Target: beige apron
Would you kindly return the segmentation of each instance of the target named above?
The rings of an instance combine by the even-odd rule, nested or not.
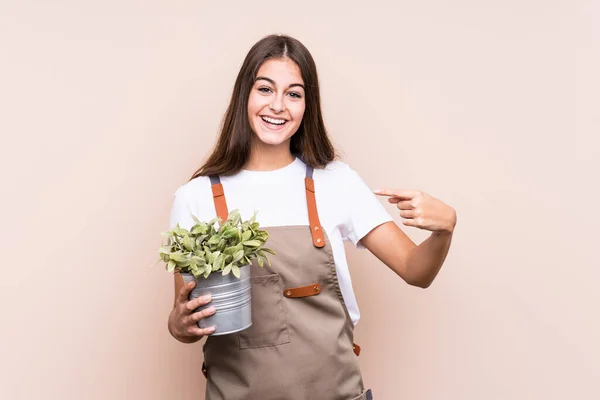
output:
[[[275,251],[276,255],[270,256],[272,267],[251,265],[252,326],[242,332],[221,336],[209,336],[203,348],[205,360],[203,371],[207,377],[206,400],[372,400],[371,390],[364,391],[358,360],[359,347],[353,344],[353,324],[346,308],[338,282],[332,251],[328,239],[319,222],[314,192],[313,169],[307,165],[305,184],[310,226],[289,226],[265,228],[269,233],[268,247]],[[211,177],[214,201],[218,216],[225,220],[228,214],[224,192],[218,176]]]

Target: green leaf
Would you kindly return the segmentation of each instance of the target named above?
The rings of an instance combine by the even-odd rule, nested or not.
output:
[[[222,269],[224,265],[224,257],[223,255],[219,255],[216,259],[214,264],[213,265],[213,271],[216,271]]]
[[[208,226],[205,224],[200,224],[192,227],[191,232],[193,235],[206,234],[208,230]]]
[[[227,265],[223,270],[222,275],[224,276],[228,274],[229,274],[232,269],[233,265],[231,263]]]
[[[220,242],[221,238],[218,236],[212,236],[208,241],[207,243],[210,245],[216,245]]]
[[[172,240],[171,244],[175,246],[176,245],[180,245],[180,237],[176,236],[174,236],[170,239]]]
[[[187,260],[187,258],[179,251],[175,252],[170,254],[170,258],[172,261],[179,262],[186,262]]]
[[[266,231],[259,231],[257,237],[264,242],[266,242],[267,241],[269,237],[269,233]]]
[[[171,260],[170,260],[167,265],[167,268],[168,272],[173,273],[175,270],[176,265],[175,261]]]
[[[241,260],[244,256],[244,252],[245,251],[241,250],[237,252],[236,252],[233,259],[233,262],[237,262]]]
[[[260,241],[256,240],[250,240],[242,242],[243,245],[249,247],[258,247],[262,245],[262,244]]]
[[[208,264],[212,264],[214,261],[214,257],[213,253],[209,250],[207,249],[205,257]]]
[[[237,236],[238,232],[238,229],[236,228],[229,228],[223,233],[222,237],[225,239],[230,239]]]
[[[269,253],[273,255],[276,255],[276,252],[271,249],[267,248],[262,248],[261,251]],[[260,255],[260,252],[259,253]]]
[[[236,251],[236,247],[234,246],[229,246],[231,247],[227,247],[223,250],[223,254],[229,255],[233,255]]]
[[[189,235],[190,233],[189,231],[185,229],[180,227],[178,223],[172,230],[175,235],[183,237]]]
[[[159,253],[163,253],[168,254],[171,252],[171,246],[164,246],[159,248]]]
[[[264,267],[264,262],[262,257],[260,256],[258,256],[257,259],[258,263],[260,267]]]
[[[197,271],[192,271],[192,273],[194,276],[194,277],[198,278],[200,276],[204,273],[202,270],[195,270]]]
[[[185,236],[182,241],[182,243],[185,248],[190,251],[194,251],[195,247],[195,241],[193,238],[189,236]]]
[[[241,272],[239,267],[235,265],[232,266],[232,271],[235,277],[239,279],[241,276]]]
[[[195,256],[192,256],[192,260],[195,264],[199,266],[203,266],[206,264],[206,260],[202,257],[197,255],[193,255]]]
[[[240,213],[238,209],[234,209],[236,210],[233,210],[229,213],[228,220],[231,224],[231,225],[236,226],[241,222],[241,217]]]
[[[242,242],[246,242],[247,241],[251,238],[252,234],[252,232],[248,230],[243,233],[241,238]]]
[[[171,249],[170,251],[170,246],[164,246],[159,249],[160,259],[165,262],[168,262],[170,259],[170,255]]]

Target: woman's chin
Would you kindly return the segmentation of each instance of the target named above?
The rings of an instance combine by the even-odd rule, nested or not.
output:
[[[273,146],[280,146],[289,143],[290,138],[280,134],[266,133],[262,133],[257,135],[259,142],[264,145]]]

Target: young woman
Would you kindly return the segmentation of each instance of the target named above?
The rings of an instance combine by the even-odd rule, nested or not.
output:
[[[331,400],[372,399],[371,391],[364,388],[357,358],[358,348],[353,343],[353,330],[359,315],[344,252],[343,239],[370,251],[410,285],[427,288],[436,276],[447,254],[456,220],[455,210],[421,191],[386,189],[375,192],[398,207],[404,224],[433,232],[427,240],[417,246],[397,226],[373,193],[350,167],[335,159],[336,155],[323,123],[316,66],[310,53],[299,41],[287,36],[271,35],[261,40],[251,48],[239,72],[216,147],[204,165],[194,173],[190,181],[176,190],[170,224],[190,228],[194,223],[191,214],[208,221],[217,215],[226,220],[229,209],[239,209],[243,218],[248,220],[257,209],[257,219],[270,234],[268,246],[276,251],[271,267],[251,266],[253,325],[240,333],[208,337],[204,349],[207,400],[325,399]],[[168,324],[170,333],[181,342],[192,343],[213,332],[215,328],[201,329],[195,323],[215,312],[213,307],[194,313],[196,308],[212,301],[207,297],[187,301],[194,284],[184,285],[181,275],[175,274],[175,302]]]

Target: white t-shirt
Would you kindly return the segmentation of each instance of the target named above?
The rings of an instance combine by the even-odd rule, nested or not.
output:
[[[357,248],[364,248],[359,241],[374,228],[381,224],[392,220],[391,216],[356,172],[343,162],[333,160],[325,169],[314,169],[315,194],[319,219],[329,238],[342,294],[350,315],[354,324],[358,322],[360,315],[353,289],[345,253],[343,240],[350,240]],[[294,162],[283,168],[272,171],[255,171],[243,170],[233,176],[221,178],[229,211],[239,209],[243,221],[251,218],[255,210],[261,227],[270,227],[292,225],[309,225],[304,182],[307,166],[297,157]],[[192,214],[202,221],[209,221],[216,216],[209,177],[197,177],[178,188],[175,194],[170,220],[171,229],[178,223],[182,227],[188,229],[194,225]]]

